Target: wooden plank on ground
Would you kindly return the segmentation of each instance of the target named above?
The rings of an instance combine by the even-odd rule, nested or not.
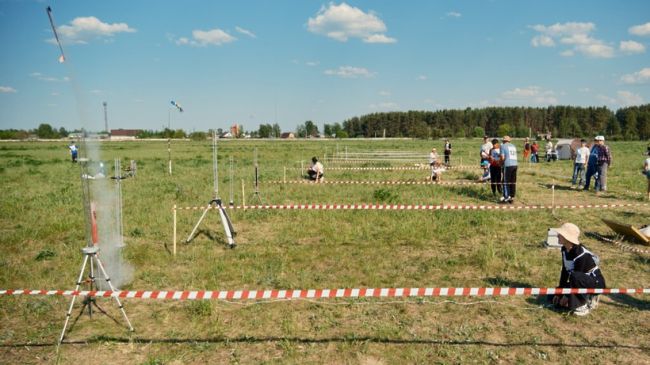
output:
[[[610,227],[613,231],[626,237],[631,238],[640,242],[646,245],[650,245],[650,238],[642,233],[636,228],[630,225],[620,223],[606,219],[602,219],[603,222]]]

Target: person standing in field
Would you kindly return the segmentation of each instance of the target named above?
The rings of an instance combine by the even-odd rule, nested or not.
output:
[[[562,256],[562,268],[558,288],[606,288],[606,283],[599,267],[599,258],[582,245],[579,240],[580,230],[575,224],[569,223],[564,223],[561,227],[553,229],[558,233],[558,238],[562,246],[561,250]],[[599,295],[583,294],[569,294],[567,295],[556,295],[552,298],[552,302],[557,306],[571,310],[574,315],[579,316],[584,316],[588,314],[597,307]]]
[[[607,145],[605,145],[605,137],[601,135],[596,137],[598,145],[599,145],[597,161],[597,168],[598,178],[596,186],[596,194],[607,191],[607,174],[608,170],[611,166],[612,162],[612,158],[611,151]]]
[[[78,152],[78,148],[75,143],[74,140],[68,147],[70,151],[71,157],[72,162],[75,163],[77,162]]]
[[[500,158],[500,145],[498,139],[493,139],[492,142],[493,147],[490,151],[489,158],[489,168],[490,172],[491,188],[493,196],[496,197],[496,193],[502,194],[502,166]]]
[[[589,149],[586,145],[586,140],[582,139],[581,142],[581,146],[576,151],[572,180],[572,184],[571,188],[574,189],[577,187],[581,187],[585,178],[586,167],[589,154]]]
[[[481,158],[480,163],[484,162],[489,160],[489,151],[493,148],[492,143],[488,141],[488,137],[486,134],[483,138],[483,144],[481,145],[480,156]]]
[[[526,137],[525,140],[523,152],[523,161],[525,162],[529,162],[529,158],[531,153],[531,145],[530,141],[528,137]]]
[[[503,137],[503,144],[500,148],[500,159],[502,162],[504,168],[503,185],[503,195],[502,202],[513,204],[516,193],[517,167],[517,154],[516,147],[510,143],[511,138],[507,135]]]
[[[596,181],[594,185],[598,186],[597,166],[599,150],[598,139],[597,141],[598,136],[595,137],[588,157],[587,168],[585,180],[585,184],[582,190],[589,190],[591,183],[591,179],[593,176]]]
[[[432,166],[437,162],[439,157],[438,158],[437,149],[433,147],[429,155],[429,163],[430,167],[434,167]]]
[[[452,150],[452,146],[448,139],[445,139],[444,152],[444,163],[446,166],[450,166],[450,158]]]
[[[648,181],[648,200],[650,200],[650,149],[648,149],[648,154],[647,152],[648,158],[646,158],[644,163],[643,164],[643,172],[645,175]]]
[[[539,161],[539,155],[538,157],[539,150],[539,146],[536,141],[534,141],[531,146],[531,162],[534,163],[538,163]]]
[[[545,146],[546,156],[546,162],[554,161],[554,146],[551,140],[549,138]]]

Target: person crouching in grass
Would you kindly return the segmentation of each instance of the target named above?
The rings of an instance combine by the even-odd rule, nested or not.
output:
[[[316,182],[317,183],[319,183],[323,181],[324,172],[324,168],[322,164],[320,163],[316,157],[313,157],[311,166],[309,167],[307,171],[309,179]]]
[[[561,227],[553,229],[558,233],[559,242],[563,245],[561,249],[562,257],[562,268],[560,277],[559,288],[606,288],[605,280],[598,265],[600,260],[597,256],[581,245],[579,240],[580,230],[575,224],[569,223],[564,223]],[[565,308],[571,311],[575,316],[584,316],[588,314],[597,307],[599,296],[590,294],[568,294],[566,295],[556,295],[552,297],[552,303],[561,308]]]

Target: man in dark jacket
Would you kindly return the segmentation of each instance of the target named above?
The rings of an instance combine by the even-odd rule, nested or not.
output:
[[[562,245],[561,251],[563,260],[560,281],[558,287],[563,288],[606,288],[605,280],[598,265],[599,258],[581,245],[579,241],[580,229],[575,225],[571,223],[565,223],[559,228],[554,229],[558,234],[559,241]],[[584,316],[597,307],[598,301],[598,295],[582,294],[570,294],[566,295],[557,295],[553,297],[553,303],[563,308],[568,308],[575,316]]]

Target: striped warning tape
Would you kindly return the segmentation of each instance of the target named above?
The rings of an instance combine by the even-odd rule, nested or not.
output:
[[[428,165],[424,165],[420,166],[404,166],[382,167],[351,167],[329,166],[324,170],[328,171],[332,170],[351,171],[378,171],[408,170],[429,170],[432,168]],[[481,167],[477,165],[478,166],[452,166],[446,167],[443,169],[450,170],[462,170],[481,169]],[[301,167],[288,167],[287,169],[297,170],[301,170]]]
[[[561,205],[469,205],[416,205],[394,204],[310,204],[248,205],[224,206],[224,208],[235,209],[279,210],[516,210],[567,209],[610,208],[633,207],[649,206],[650,203],[627,203],[623,204],[589,204],[571,205],[567,204]],[[176,207],[177,210],[197,210],[206,209],[207,206],[189,206],[185,207]],[[208,209],[215,209],[211,205]]]
[[[326,180],[318,183],[314,181],[306,180],[289,180],[285,181],[281,180],[272,180],[268,181],[260,181],[261,184],[313,184],[317,185],[322,184],[329,184],[336,185],[334,184],[355,185],[451,185],[490,185],[489,181],[482,182],[474,181],[432,181],[428,180],[424,181],[402,180],[370,181],[334,180]],[[504,183],[502,182],[498,185],[514,185],[518,184],[521,185],[527,183]],[[529,183],[533,185],[537,183]]]
[[[0,290],[0,295],[14,295],[79,296],[133,298],[148,299],[193,300],[209,299],[222,300],[253,300],[276,299],[321,299],[332,298],[423,297],[465,296],[519,296],[542,295],[581,294],[650,294],[650,288],[608,288],[604,289],[588,288],[515,288],[507,287],[483,288],[479,287],[469,288],[441,288],[430,287],[426,288],[360,288],[292,290],[232,290],[212,291],[208,290],[194,291],[95,291],[14,289]]]

